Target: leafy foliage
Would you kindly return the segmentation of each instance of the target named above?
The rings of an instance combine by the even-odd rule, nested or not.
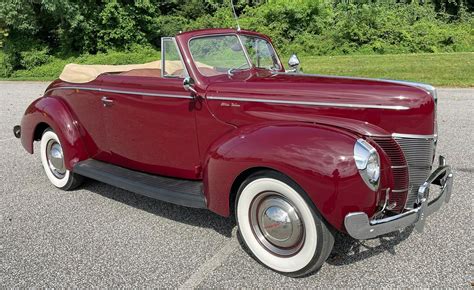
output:
[[[426,52],[445,52],[474,51],[474,39],[473,0],[434,0],[430,3],[420,0],[265,0],[234,0],[242,28],[258,31],[270,35],[279,52],[285,54],[296,52],[302,55],[380,54]],[[173,35],[181,31],[213,27],[235,27],[235,21],[228,0],[2,0],[0,4],[0,42],[5,54],[1,64],[0,75],[7,76],[20,69],[31,69],[51,61],[51,57],[66,59],[80,55],[103,54],[109,52],[142,50],[146,53],[160,48],[160,37]]]

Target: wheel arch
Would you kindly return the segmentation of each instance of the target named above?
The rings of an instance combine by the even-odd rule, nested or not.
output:
[[[33,141],[40,141],[43,133],[44,133],[44,131],[51,127],[48,123],[44,122],[41,122],[36,125],[36,126],[33,133]]]
[[[343,219],[346,214],[351,211],[363,211],[371,214],[375,211],[377,194],[370,191],[361,178],[353,159],[353,150],[355,142],[359,136],[339,128],[309,124],[282,122],[278,123],[256,125],[237,129],[229,136],[224,136],[211,147],[203,169],[204,188],[209,209],[225,217],[231,214],[237,191],[241,183],[250,175],[261,170],[271,170],[282,174],[295,182],[308,196],[316,208],[327,221],[336,229],[344,231]]]
[[[87,159],[89,155],[86,150],[82,137],[79,123],[66,103],[58,97],[45,96],[34,101],[26,110],[21,122],[21,142],[26,151],[32,154],[34,150],[33,145],[34,141],[40,140],[45,129],[50,128],[57,134],[61,141],[64,152],[67,169],[71,170],[74,164],[81,160]]]
[[[237,198],[238,192],[242,184],[250,177],[255,174],[262,173],[268,173],[269,175],[276,174],[276,177],[282,177],[290,182],[290,186],[295,186],[297,191],[302,191],[304,199],[308,201],[309,204],[314,210],[319,211],[315,205],[311,200],[308,194],[292,177],[276,169],[269,167],[261,166],[252,167],[247,169],[242,172],[237,176],[232,184],[231,190],[229,198],[229,202],[230,214],[232,215],[234,214],[236,198]]]
[[[261,166],[257,166],[255,167],[251,167],[245,170],[238,175],[233,181],[229,195],[229,205],[230,213],[232,216],[234,209],[234,207],[238,192],[240,187],[250,176],[259,172],[266,172],[264,171],[273,172],[277,172],[281,174],[284,174],[272,168],[268,167]]]

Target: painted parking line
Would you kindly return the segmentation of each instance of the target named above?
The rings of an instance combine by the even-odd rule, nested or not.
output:
[[[197,287],[217,268],[234,252],[239,245],[236,235],[237,226],[232,230],[232,237],[225,244],[212,258],[208,260],[197,269],[179,288],[180,289],[193,289]]]

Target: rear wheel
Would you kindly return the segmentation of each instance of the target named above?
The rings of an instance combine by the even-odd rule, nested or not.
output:
[[[238,224],[240,237],[256,259],[268,267],[283,274],[294,277],[304,276],[318,270],[326,260],[331,252],[334,242],[333,234],[302,189],[289,178],[276,172],[264,171],[252,175],[240,186],[236,202],[236,219]]]
[[[60,140],[57,135],[52,129],[48,128],[44,132],[41,138],[40,145],[40,152],[42,164],[46,174],[51,183],[57,187],[64,190],[72,190],[81,184],[83,180],[82,176],[73,173],[66,168],[63,151]]]

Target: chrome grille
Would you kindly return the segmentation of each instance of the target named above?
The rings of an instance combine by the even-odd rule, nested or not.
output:
[[[413,208],[417,201],[418,188],[425,182],[431,171],[434,151],[434,138],[421,137],[402,137],[394,135],[394,139],[400,146],[404,154],[408,166],[409,180],[409,187],[407,199],[405,207],[409,209]]]
[[[396,141],[390,137],[375,137],[374,140],[386,153],[390,161],[393,175],[393,180],[394,184],[390,194],[388,203],[391,209],[390,210],[397,213],[402,212],[405,206],[408,191],[409,183],[408,170],[405,159],[404,154],[402,150]]]

